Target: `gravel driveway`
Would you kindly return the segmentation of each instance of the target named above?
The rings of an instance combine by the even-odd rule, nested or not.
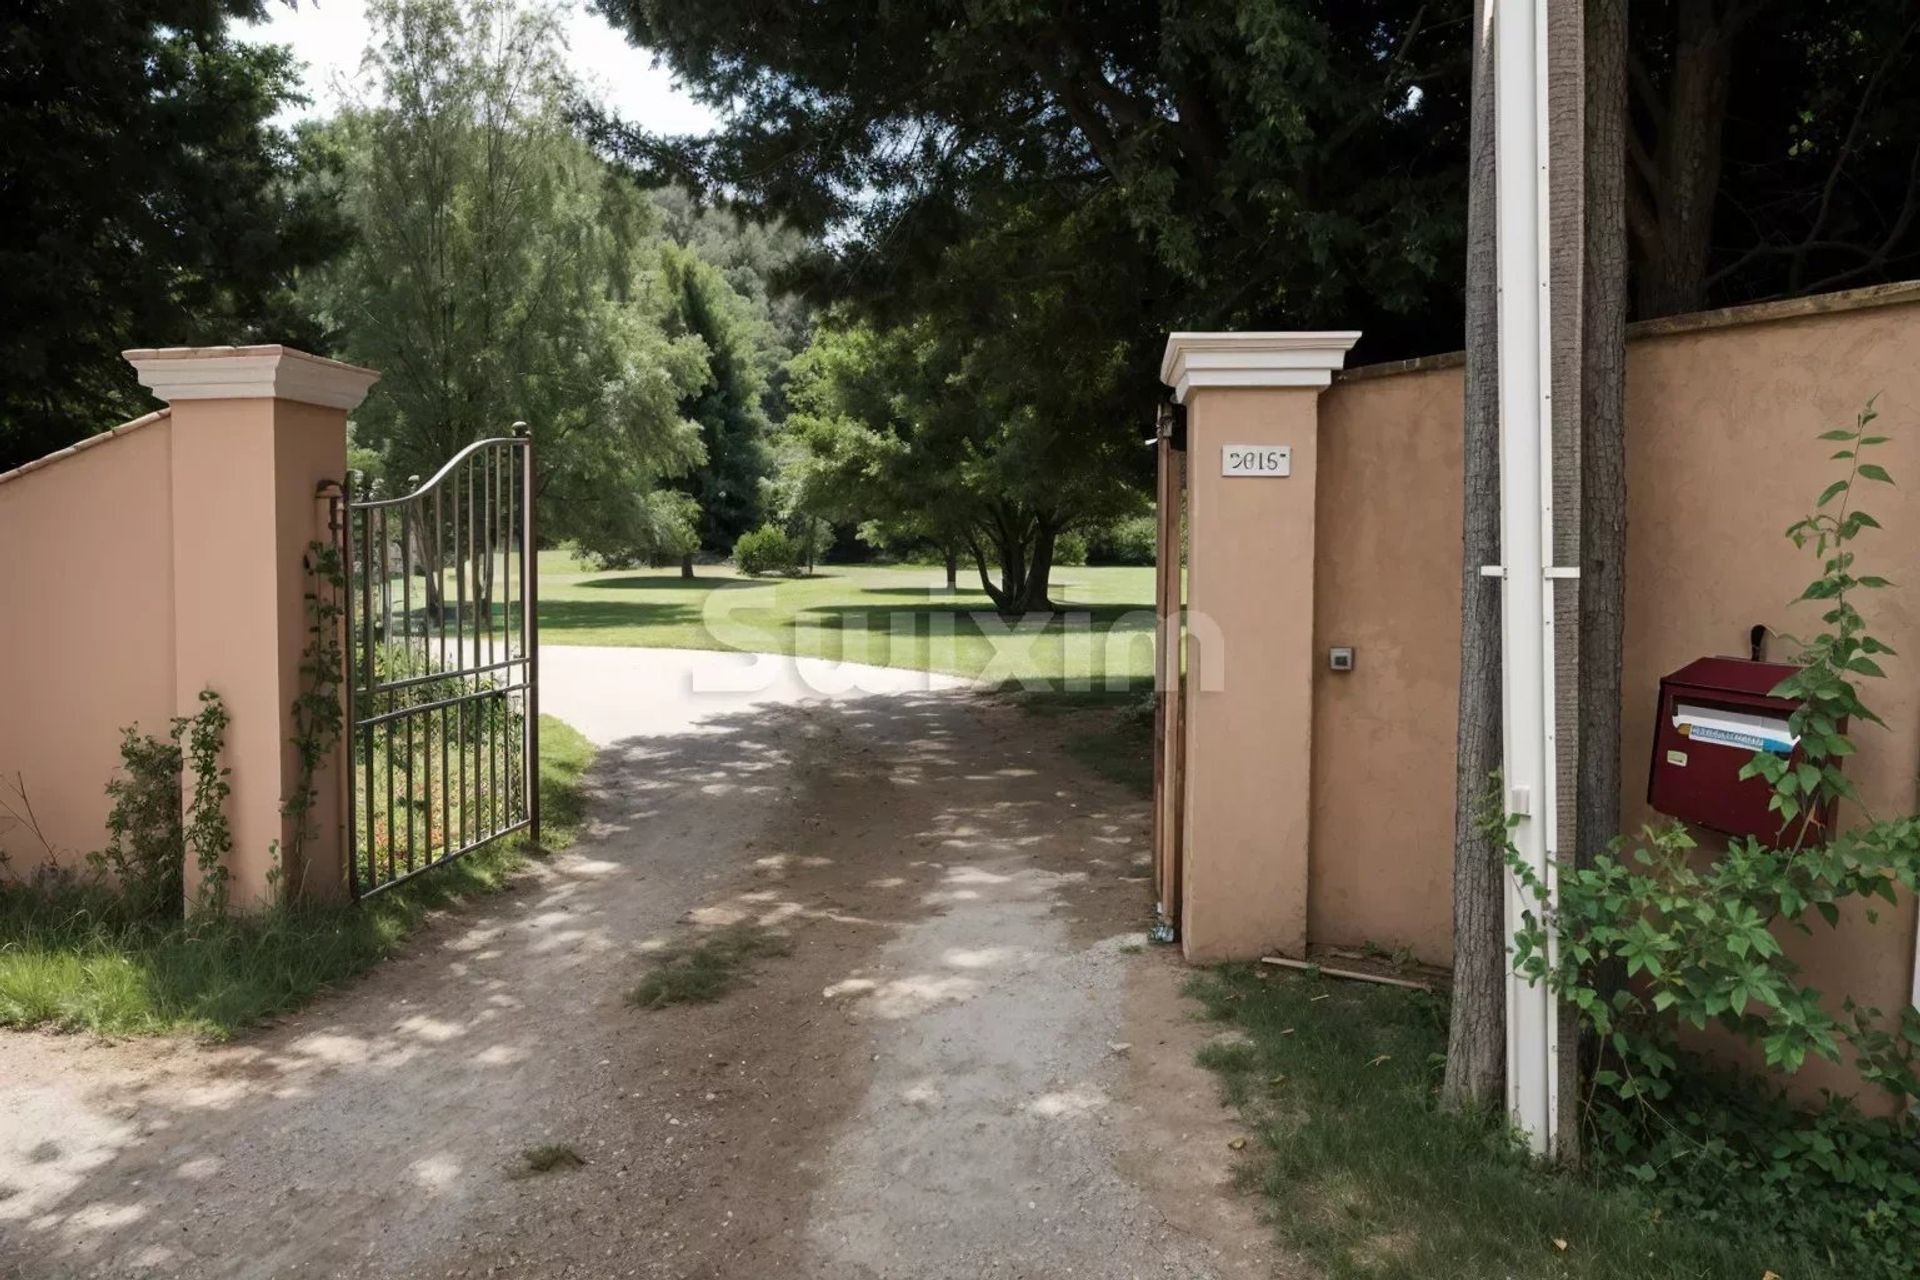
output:
[[[1145,803],[1078,769],[1057,747],[1067,722],[1029,715],[949,678],[875,669],[811,671],[786,659],[742,680],[743,655],[551,647],[542,652],[544,706],[606,747],[590,775],[591,822],[575,849],[535,867],[515,889],[433,923],[407,953],[346,990],[231,1046],[0,1034],[0,1274],[23,1277],[110,1276],[1053,1277],[1251,1277],[1283,1272],[1247,1203],[1230,1190],[1232,1128],[1191,1054],[1205,1032],[1188,1021],[1171,958],[1138,946],[1147,901]],[[642,1012],[624,998],[664,943],[742,920],[785,932],[793,948],[719,1003]],[[575,1149],[583,1167],[529,1176],[522,1153],[550,1142]]]

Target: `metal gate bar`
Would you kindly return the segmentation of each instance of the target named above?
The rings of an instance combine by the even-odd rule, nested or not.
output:
[[[423,485],[409,477],[410,492],[383,498],[374,486],[361,495],[354,476],[337,504],[348,608],[346,707],[350,752],[346,788],[350,891],[359,900],[517,831],[539,841],[537,588],[532,442],[524,424],[515,424],[515,436],[482,440],[460,451]]]

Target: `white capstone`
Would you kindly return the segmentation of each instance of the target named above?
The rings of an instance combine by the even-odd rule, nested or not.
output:
[[[379,373],[276,344],[239,347],[140,349],[123,352],[123,356],[134,366],[138,380],[169,404],[185,400],[275,398],[351,411],[360,405]]]
[[[1267,332],[1177,332],[1169,335],[1161,370],[1161,381],[1173,389],[1175,402],[1184,404],[1192,389],[1218,387],[1265,388],[1295,387],[1324,388],[1330,384],[1332,373],[1343,366],[1346,353],[1360,337],[1359,331],[1271,331]]]

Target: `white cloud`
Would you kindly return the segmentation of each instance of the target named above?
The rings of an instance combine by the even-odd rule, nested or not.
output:
[[[653,54],[633,45],[599,14],[568,4],[562,24],[570,66],[582,85],[609,109],[629,121],[653,131],[672,134],[712,132],[719,124],[716,114],[678,88],[669,69],[654,65]],[[332,114],[357,76],[370,31],[365,0],[300,0],[298,8],[272,4],[267,22],[236,28],[239,38],[257,43],[285,43],[304,66],[303,84],[312,104],[283,112],[283,122]]]

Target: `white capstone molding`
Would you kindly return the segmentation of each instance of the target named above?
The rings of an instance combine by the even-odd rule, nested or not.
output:
[[[138,381],[170,404],[185,400],[274,398],[351,411],[359,405],[380,375],[374,371],[275,344],[257,346],[128,350],[122,355],[134,366]]]
[[[1162,382],[1173,389],[1174,402],[1183,404],[1195,388],[1326,388],[1334,371],[1343,367],[1346,354],[1360,336],[1359,331],[1271,331],[1267,332],[1177,332],[1169,335],[1160,372]]]

